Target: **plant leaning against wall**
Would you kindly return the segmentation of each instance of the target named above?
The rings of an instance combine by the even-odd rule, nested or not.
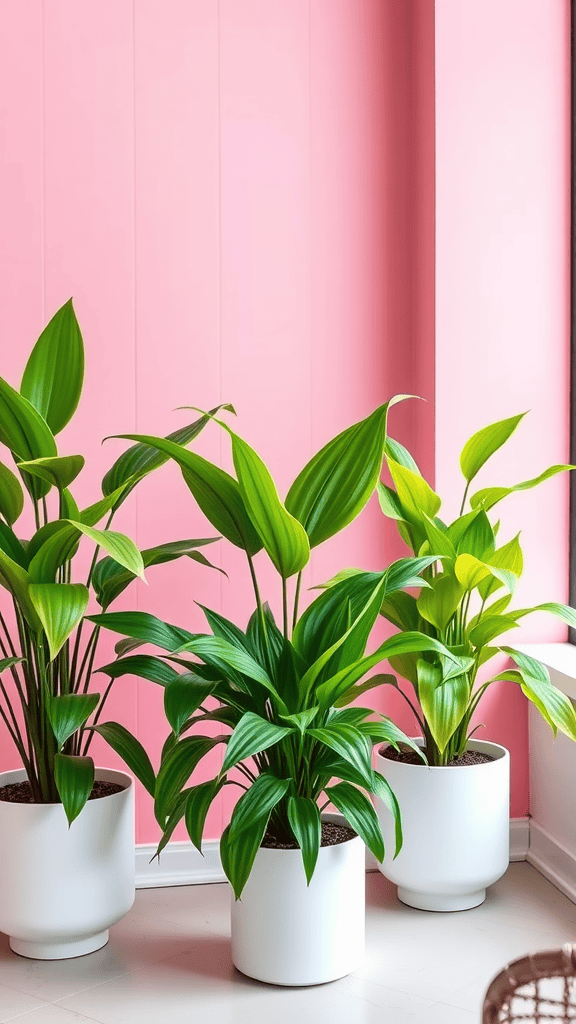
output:
[[[189,673],[185,681],[176,673],[165,689],[165,711],[172,730],[164,746],[155,792],[155,815],[164,832],[160,851],[183,817],[192,841],[199,851],[208,808],[224,786],[235,785],[243,791],[220,841],[221,860],[236,897],[232,915],[232,947],[235,966],[253,977],[281,984],[305,984],[337,978],[357,966],[363,943],[363,846],[359,839],[353,863],[357,884],[336,878],[332,908],[320,908],[325,917],[322,942],[311,939],[310,921],[314,870],[322,872],[322,855],[333,860],[335,847],[321,848],[323,808],[331,802],[380,861],[385,851],[374,807],[366,793],[379,794],[390,809],[396,826],[392,846],[397,853],[402,841],[397,801],[385,779],[371,767],[373,741],[410,742],[386,717],[351,702],[384,680],[379,675],[360,682],[369,670],[394,653],[434,651],[460,670],[458,657],[449,655],[441,642],[416,630],[385,641],[373,654],[365,655],[367,640],[386,596],[422,583],[418,574],[436,559],[430,555],[401,559],[380,573],[363,573],[320,595],[300,616],[298,610],[302,576],[313,548],[337,533],[358,515],[376,488],[386,445],[387,410],[399,396],[333,439],[303,468],[282,504],[270,473],[255,451],[223,422],[231,438],[235,478],[199,456],[151,435],[128,435],[175,459],[196,501],[214,528],[246,553],[257,605],[245,631],[208,608],[204,610],[212,634],[182,636],[182,632],[142,613],[107,613],[93,620],[138,641],[154,643],[169,653],[155,660],[150,679],[174,664]],[[264,548],[280,576],[283,612],[281,629],[262,598],[253,559]],[[220,743],[226,748],[222,767],[213,779],[188,787],[187,782],[204,755]],[[189,735],[191,729],[209,722],[220,723],[233,731],[217,736]],[[299,891],[278,872],[299,857]],[[132,670],[129,656],[103,669],[115,675]],[[288,581],[296,577],[293,600],[288,600]],[[209,696],[220,701],[215,711],[205,707]],[[269,845],[297,849],[260,849],[266,834]],[[267,863],[276,854],[269,874]]]
[[[494,808],[494,789],[477,790],[474,824],[458,829],[455,807],[446,807],[454,826],[435,829],[452,848],[440,849],[437,860],[443,873],[448,855],[455,864],[455,834],[467,838],[462,860],[479,868],[474,890],[469,877],[467,899],[482,902],[484,888],[504,871],[508,860],[508,754],[500,746],[483,752],[492,762],[474,767],[465,765],[477,728],[471,722],[489,688],[498,681],[516,682],[556,734],[557,729],[576,741],[576,716],[572,702],[551,683],[547,669],[534,658],[502,641],[504,634],[515,628],[526,615],[539,611],[552,613],[569,626],[576,626],[576,611],[562,603],[550,602],[527,608],[511,608],[516,584],[524,566],[519,534],[498,545],[499,525],[489,514],[510,494],[527,491],[559,473],[575,467],[555,464],[534,478],[514,485],[482,487],[469,496],[474,480],[488,459],[508,440],[523,418],[524,413],[489,425],[472,436],[462,450],[460,464],[464,479],[464,492],[459,516],[449,525],[440,518],[441,499],[426,482],[408,452],[399,446],[386,456],[393,486],[377,485],[383,514],[395,521],[401,537],[414,554],[423,557],[433,552],[439,556],[421,573],[427,585],[417,596],[405,593],[385,595],[380,613],[403,633],[417,630],[434,638],[463,660],[463,674],[446,677],[442,661],[430,653],[393,655],[390,666],[414,688],[412,699],[399,688],[394,678],[388,680],[409,703],[420,728],[428,764],[446,770],[424,778],[416,765],[401,764],[381,756],[377,759],[381,770],[403,790],[400,774],[414,796],[414,821],[409,826],[410,798],[402,802],[408,838],[397,864],[384,864],[383,871],[402,887],[404,901],[426,909],[426,900],[435,909],[462,909],[457,904],[441,907],[437,902],[451,904],[446,892],[431,896],[434,828],[421,809],[434,807],[434,793],[424,794],[416,785],[416,776],[427,786],[447,784],[460,776],[463,786],[484,785],[477,780],[500,776],[507,781],[501,792],[500,814]],[[497,655],[509,657],[514,666],[490,676],[484,667]],[[426,830],[426,870],[422,871],[416,852]],[[405,878],[414,870],[421,878],[411,886]],[[491,827],[497,816],[503,839]],[[427,875],[429,889],[414,896],[414,890],[424,888]],[[386,823],[386,812],[380,804],[380,820]],[[464,767],[446,767],[464,759]],[[481,669],[490,678],[478,681]],[[465,793],[465,801],[472,802],[471,793]],[[482,746],[476,744],[475,760]]]
[[[217,538],[170,542],[140,552],[130,538],[109,528],[116,513],[136,484],[168,457],[137,444],[119,458],[102,481],[103,497],[81,512],[70,489],[85,464],[82,455],[59,455],[55,438],[72,418],[81,396],[84,372],[84,345],[71,300],[56,313],[32,349],[18,392],[0,377],[0,440],[16,464],[16,473],[0,461],[0,583],[7,593],[6,607],[0,613],[0,714],[21,760],[24,772],[0,775],[6,789],[0,805],[7,829],[24,810],[18,800],[38,805],[55,805],[56,830],[72,825],[70,844],[81,824],[74,822],[102,781],[97,779],[90,749],[94,732],[99,732],[153,792],[156,778],[141,744],[121,725],[100,722],[111,684],[102,692],[92,692],[93,671],[101,628],[85,621],[90,591],[105,610],[136,577],[144,578],[145,567],[186,556],[210,565],[198,548]],[[9,869],[0,870],[0,928],[10,934],[13,947],[30,956],[33,944],[26,943],[26,922],[10,919],[9,905],[26,903]],[[88,541],[95,550],[87,577],[80,583],[74,576],[74,561],[82,541]],[[36,531],[26,541],[19,538],[16,525],[24,509],[26,492],[31,504]],[[183,445],[195,438],[209,420],[205,417],[170,436]],[[60,892],[44,846],[44,867],[37,875],[38,885]],[[133,826],[127,821],[128,863],[132,864],[125,901],[133,900]],[[59,852],[65,887],[72,892],[73,884],[62,847]],[[37,936],[42,927],[32,921],[28,930]],[[117,789],[132,785],[128,777],[123,775]],[[51,955],[77,955],[59,952],[47,939]],[[11,849],[10,862],[14,867],[20,860]],[[67,947],[86,953],[71,941]],[[55,931],[64,927],[54,919]]]

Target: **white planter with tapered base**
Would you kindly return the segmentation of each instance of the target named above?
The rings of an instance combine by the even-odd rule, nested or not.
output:
[[[237,969],[256,980],[283,986],[307,986],[333,981],[360,967],[364,954],[365,914],[365,848],[361,838],[355,837],[342,844],[321,848],[311,884],[307,886],[300,850],[259,849],[252,871],[239,901],[232,900],[232,960]],[[324,819],[342,822],[340,818],[327,815]]]
[[[433,767],[390,760],[377,753],[377,769],[389,782],[400,804],[404,842],[398,857],[394,860],[394,826],[391,814],[381,799],[376,798],[376,807],[385,840],[386,854],[380,869],[384,875],[398,886],[398,897],[405,904],[423,910],[450,912],[470,909],[484,902],[487,888],[505,873],[509,862],[509,753],[504,747],[493,743],[471,740],[467,749],[491,755],[495,760],[477,765]]]
[[[102,947],[108,941],[108,929],[125,915],[133,904],[135,892],[134,801],[132,779],[122,772],[96,768],[96,779],[120,784],[124,787],[120,792],[89,801],[69,829],[62,804],[28,804],[0,801],[0,930],[8,934],[12,950],[22,956],[46,960],[71,958],[89,953]],[[21,770],[0,773],[0,787],[26,780],[25,772]]]

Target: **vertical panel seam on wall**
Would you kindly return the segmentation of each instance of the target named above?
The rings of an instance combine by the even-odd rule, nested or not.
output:
[[[133,340],[134,356],[134,425],[136,433],[139,427],[138,418],[138,345],[137,322],[137,226],[136,149],[136,0],[132,2],[132,59],[133,63],[132,74],[133,97],[132,102],[132,130],[133,134],[132,145],[132,157],[133,161],[132,174],[132,187],[133,249],[132,253],[133,265],[132,269],[133,279],[133,328],[134,336]],[[136,544],[140,549],[139,528],[139,489],[135,488],[134,527]],[[140,732],[140,692],[141,682],[136,679],[135,694],[135,716],[137,731]],[[140,604],[140,582],[136,587],[135,599],[137,611]]]
[[[308,185],[309,192],[308,213],[308,258],[309,276],[308,285],[309,325],[309,381],[310,417],[309,421],[310,457],[312,457],[314,450],[313,410],[314,406],[314,364],[313,347],[314,343],[313,332],[313,255],[312,204],[312,65],[312,0],[308,0],[308,46],[309,50],[308,63],[308,99],[309,121],[309,162]],[[313,549],[311,549],[309,562],[311,575],[313,576]]]
[[[41,220],[40,226],[41,238],[41,250],[40,254],[41,270],[41,297],[42,329],[46,322],[46,240],[45,191],[45,61],[45,0],[42,0],[41,9],[41,57],[42,61],[41,76],[41,95],[40,100],[41,104],[40,129],[40,192]]]
[[[218,127],[218,270],[218,332],[219,392],[218,403],[223,403],[223,357],[222,334],[222,184],[222,145],[221,132],[222,128],[221,107],[221,2],[217,0],[217,105]],[[222,614],[224,604],[223,575],[219,573],[220,614]],[[218,438],[219,464],[222,465],[223,441],[223,431],[218,431]],[[220,803],[220,832],[224,830],[224,804],[221,798]],[[223,763],[224,751],[221,751],[221,766]]]

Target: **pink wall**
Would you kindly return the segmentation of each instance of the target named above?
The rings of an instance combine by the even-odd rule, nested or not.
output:
[[[88,503],[122,445],[101,437],[134,429],[165,433],[187,420],[175,406],[233,401],[239,411],[238,426],[269,463],[283,491],[314,449],[397,390],[421,394],[428,400],[394,412],[391,427],[433,476],[434,404],[438,403],[436,469],[439,489],[452,493],[455,446],[491,416],[532,405],[532,420],[514,451],[514,473],[566,457],[566,172],[567,4],[562,0],[436,1],[437,245],[436,395],[434,386],[434,8],[432,0],[83,0],[29,0],[25,5],[0,0],[0,224],[0,332],[3,376],[17,383],[32,341],[55,308],[73,294],[87,345],[87,387],[75,426],[64,435],[62,449],[87,453],[92,468],[78,484],[79,497]],[[203,627],[196,599],[244,623],[252,607],[246,572],[238,553],[222,545],[211,549],[230,580],[188,562],[155,568],[126,601],[193,629]],[[172,466],[144,483],[119,524],[141,544],[211,534]],[[563,598],[566,586],[566,488],[554,483],[517,507],[528,522],[529,565],[548,598]],[[373,502],[359,523],[314,555],[308,582],[319,581],[344,564],[379,567],[399,553]],[[118,683],[111,712],[137,731],[155,759],[165,732],[159,694],[151,683]],[[515,750],[515,814],[526,811],[524,710],[508,691],[495,696],[488,725]],[[148,797],[139,794],[139,840],[152,841],[157,834]],[[202,454],[227,461],[226,445],[214,428],[197,443]],[[553,517],[550,546],[537,544],[544,514]],[[226,808],[213,810],[208,832],[218,835]],[[497,371],[483,363],[492,348],[498,356]],[[473,382],[471,394],[456,393],[464,380]],[[12,752],[2,751],[3,766],[16,763]]]
[[[494,457],[479,478],[479,486],[516,482],[536,475],[548,465],[568,461],[569,305],[569,126],[570,4],[565,0],[436,0],[436,485],[455,515],[463,491],[457,455],[468,436],[488,422],[528,409],[532,410],[505,449]],[[502,503],[501,538],[510,539],[522,524],[526,572],[517,593],[522,606],[549,600],[567,601],[568,483],[566,475]],[[493,689],[480,716],[491,736],[510,747],[513,760],[512,814],[523,815],[528,805],[526,705],[520,692],[507,683]],[[552,617],[533,617],[510,640],[545,641],[565,639],[565,631]]]

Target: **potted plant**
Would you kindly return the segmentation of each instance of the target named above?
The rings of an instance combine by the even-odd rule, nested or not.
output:
[[[474,738],[473,717],[489,685],[502,679],[517,683],[553,730],[576,739],[576,716],[571,701],[552,685],[546,667],[503,641],[503,636],[532,611],[548,611],[572,627],[576,625],[576,612],[565,604],[547,603],[531,608],[511,608],[515,587],[524,565],[518,534],[502,543],[497,538],[499,525],[490,514],[508,494],[529,489],[572,466],[554,465],[535,478],[511,486],[483,487],[468,497],[472,483],[488,458],[506,442],[523,418],[521,414],[495,423],[477,432],[465,445],[459,460],[466,485],[459,516],[449,525],[439,517],[441,499],[422,477],[409,453],[398,444],[387,454],[393,486],[377,486],[383,514],[395,520],[401,537],[414,553],[438,556],[422,573],[425,584],[417,595],[402,593],[385,596],[380,613],[403,633],[418,630],[437,640],[460,659],[464,671],[455,675],[451,663],[431,652],[403,654],[389,659],[393,669],[413,686],[414,697],[406,695],[394,678],[387,680],[408,700],[422,736],[416,740],[427,758],[428,768],[409,752],[398,753],[380,745],[377,766],[397,794],[402,810],[405,836],[401,853],[394,861],[386,855],[380,870],[398,885],[400,900],[419,909],[444,911],[468,909],[484,902],[486,888],[505,872],[509,858],[509,753],[502,746]],[[505,653],[512,666],[491,676],[486,667],[493,657]],[[376,796],[376,804],[385,839],[394,826],[382,801]]]
[[[165,685],[164,706],[171,730],[164,748],[155,791],[156,817],[163,830],[160,852],[183,817],[192,841],[200,851],[207,809],[225,785],[242,791],[220,843],[222,864],[232,887],[232,956],[237,969],[258,980],[283,985],[310,985],[339,978],[360,965],[364,944],[364,843],[380,861],[385,849],[370,794],[378,794],[389,805],[394,822],[393,853],[401,847],[399,807],[387,781],[371,767],[373,741],[410,742],[389,720],[367,708],[348,705],[383,679],[377,675],[361,683],[368,670],[393,653],[433,651],[451,657],[440,642],[415,630],[387,641],[369,656],[364,650],[384,597],[419,582],[418,574],[434,560],[429,556],[402,559],[383,571],[344,579],[320,596],[299,616],[298,608],[302,574],[313,548],[349,524],[369,500],[379,477],[386,441],[387,403],[328,443],[299,474],[282,504],[270,473],[255,451],[228,427],[236,477],[177,445],[149,436],[129,435],[176,460],[185,481],[212,526],[246,553],[257,605],[245,630],[206,608],[210,635],[187,634],[140,612],[96,615],[93,620],[137,641],[154,643],[165,651],[149,678],[168,665],[185,669]],[[279,573],[282,595],[282,627],[262,598],[253,559],[263,548]],[[225,751],[222,766],[214,778],[190,786],[187,782],[204,755],[220,743]],[[190,734],[194,728],[214,721],[232,731],[213,736]],[[115,675],[131,669],[128,656],[105,668]],[[330,803],[342,814],[340,820],[324,813]],[[209,696],[220,702],[214,710],[205,706]]]
[[[139,444],[123,454],[103,480],[103,498],[81,511],[69,489],[85,464],[82,455],[59,455],[55,437],[70,420],[80,400],[84,369],[84,346],[71,300],[56,313],[32,349],[18,392],[0,377],[0,440],[16,462],[16,473],[0,461],[0,584],[8,594],[0,615],[0,715],[22,763],[21,769],[0,773],[0,929],[8,934],[13,951],[38,959],[68,958],[95,950],[107,942],[108,928],[128,911],[134,899],[134,823],[132,778],[124,773],[95,767],[89,752],[94,732],[99,732],[154,793],[155,779],[151,764],[140,744],[120,725],[99,722],[111,687],[92,693],[91,684],[100,630],[96,625],[86,637],[86,613],[91,589],[102,608],[106,608],[135,577],[144,578],[144,567],[186,555],[206,561],[196,549],[209,541],[204,539],[176,542],[140,552],[128,537],[109,529],[114,515],[136,483],[167,458]],[[91,542],[94,554],[86,582],[78,582],[73,575],[74,558],[82,541]],[[21,541],[17,525],[28,494],[36,531]],[[179,442],[188,443],[207,422],[205,418],[171,435]],[[104,528],[96,526],[106,516]]]

